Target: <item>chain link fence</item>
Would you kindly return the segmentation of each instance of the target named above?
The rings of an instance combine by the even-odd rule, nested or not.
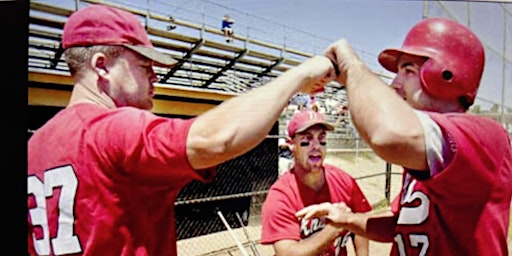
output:
[[[207,184],[192,182],[182,189],[176,200],[176,219],[178,242],[178,253],[183,256],[206,255],[273,255],[271,247],[259,245],[261,226],[261,208],[268,190],[279,174],[278,139],[285,136],[285,128],[290,116],[286,112],[264,142],[250,152],[219,166],[213,182]],[[493,88],[478,94],[477,101],[470,111],[476,114],[488,116],[502,123],[512,137],[512,100],[510,92],[512,87],[512,40],[511,23],[512,5],[508,3],[494,3],[454,1],[424,1],[423,17],[443,16],[454,19],[467,25],[481,37],[485,45],[488,64],[482,82],[482,87]],[[356,167],[360,158],[375,159],[373,153],[359,137],[348,116],[340,121],[337,116],[326,115],[330,122],[342,121],[328,137],[328,156],[350,159]],[[353,175],[359,183],[380,188],[375,194],[366,194],[375,207],[385,206],[400,187],[399,175],[394,175],[396,167],[377,161],[371,170],[361,170]],[[200,21],[207,24],[216,24],[218,18],[226,12],[238,12],[203,0],[198,8],[176,6],[163,14],[187,18],[194,22]],[[292,31],[296,34],[296,29],[285,26],[275,27],[276,22],[263,20],[246,13],[242,14],[249,20],[255,19],[260,25],[262,21],[272,24],[270,31],[281,37],[275,40],[287,45],[298,43],[286,36]],[[236,32],[243,34],[248,38],[258,38],[259,34],[267,40],[275,35],[268,35],[268,31],[258,31],[253,27],[247,26]],[[307,44],[308,49],[302,49],[310,52],[317,52],[317,47]],[[312,39],[314,36],[302,31],[303,38]],[[152,6],[158,6],[162,2],[155,0],[151,0]],[[191,16],[188,9],[193,9],[197,17]],[[326,39],[314,44],[324,46]],[[319,99],[323,100],[324,95],[319,95]],[[35,115],[30,119],[41,118]],[[28,136],[34,131],[29,129]],[[341,95],[340,101],[346,101]]]

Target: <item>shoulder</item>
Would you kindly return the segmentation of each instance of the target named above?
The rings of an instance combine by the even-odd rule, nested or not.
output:
[[[280,176],[277,179],[272,185],[272,187],[274,186],[278,187],[279,186],[286,186],[295,181],[295,176],[292,170],[288,170],[285,172]]]
[[[134,122],[136,121],[157,119],[158,117],[149,111],[139,109],[132,107],[123,107],[112,109],[106,108],[92,104],[77,104],[67,109],[68,112],[72,112],[80,119],[84,122],[90,122],[91,124],[95,124],[102,123],[98,121],[110,121],[121,124],[130,124],[135,126],[141,122]]]
[[[290,193],[294,193],[295,188],[297,188],[295,177],[295,176],[291,170],[287,170],[289,171],[284,172],[271,186],[269,190],[269,194],[272,193],[286,194]]]
[[[167,129],[172,129],[173,133],[179,133],[183,128],[188,129],[193,119],[189,119],[191,120],[176,118],[170,118],[159,116],[149,111],[139,109],[132,107],[120,107],[104,113],[96,118],[106,121],[102,124],[109,127],[110,130],[115,129],[119,132],[121,129],[126,131],[130,130],[137,131],[143,130],[144,131],[148,131],[148,129],[157,129],[160,127],[164,127]]]
[[[328,164],[324,164],[324,168],[326,180],[330,183],[332,184],[336,184],[336,186],[343,187],[347,189],[352,188],[355,186],[358,186],[355,179],[349,174],[343,170],[335,166],[330,165]]]
[[[502,125],[490,118],[469,114],[429,114],[436,123],[438,123],[449,146],[447,149],[453,154],[453,160],[443,173],[447,174],[449,170],[459,170],[464,169],[467,179],[471,179],[482,183],[484,179],[475,179],[475,173],[493,172],[498,171],[505,161],[511,161],[512,144],[509,135]],[[462,180],[460,171],[455,171],[453,175],[458,175],[458,179]],[[489,180],[490,184],[495,180]]]
[[[326,174],[338,177],[342,177],[348,179],[353,179],[353,177],[345,171],[342,169],[336,166],[329,164],[324,164],[324,169],[326,173]]]
[[[467,141],[479,141],[483,144],[489,144],[497,146],[505,144],[509,144],[510,138],[503,126],[501,124],[490,118],[467,113],[451,113],[447,114],[435,113],[428,113],[429,117],[435,122],[437,123],[442,130],[444,134],[448,135],[449,139],[453,139],[458,144]]]
[[[365,195],[362,191],[355,179],[351,175],[339,168],[334,166],[328,165],[324,165],[326,173],[326,179],[330,187],[332,187],[331,193],[337,197],[336,199],[347,203],[351,207],[354,212],[366,212],[371,210],[372,208],[367,199]]]
[[[441,126],[447,126],[451,125],[461,127],[465,127],[469,125],[471,128],[484,126],[481,128],[490,127],[498,127],[503,129],[502,125],[497,122],[491,118],[483,116],[479,116],[474,114],[468,113],[444,113],[426,112],[428,116]]]
[[[170,143],[184,140],[194,119],[185,119],[161,117],[149,111],[139,109],[132,107],[123,107],[112,109],[108,109],[90,104],[82,104],[76,106],[71,109],[87,131],[88,136],[97,138],[106,143],[113,143],[119,145],[123,143],[132,144],[144,143],[151,140],[161,143]]]

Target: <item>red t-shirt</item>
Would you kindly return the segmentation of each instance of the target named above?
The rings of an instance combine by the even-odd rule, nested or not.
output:
[[[430,117],[440,126],[444,137],[448,143],[447,157],[452,159],[446,168],[430,179],[418,180],[407,172],[404,172],[402,193],[393,201],[393,211],[399,216],[391,255],[507,255],[507,236],[509,221],[509,213],[512,194],[512,156],[510,138],[501,125],[489,119],[466,114],[443,114],[429,113]]]
[[[28,234],[29,252],[47,255],[60,255],[64,254],[83,255],[176,255],[176,230],[174,216],[174,201],[181,188],[192,180],[210,181],[215,173],[215,169],[203,170],[194,170],[189,163],[186,154],[186,137],[193,120],[162,118],[149,112],[130,107],[107,109],[91,104],[79,104],[61,111],[33,134],[28,143]]]
[[[324,202],[344,202],[351,208],[353,212],[366,212],[371,210],[371,207],[355,180],[349,175],[340,169],[324,163],[324,171],[326,182],[322,188],[318,192],[304,185],[295,175],[293,169],[285,173],[271,186],[262,208],[262,229],[261,244],[272,244],[280,240],[287,239],[299,241],[307,238],[313,234],[323,229],[324,225],[324,218],[313,218],[307,221],[299,221],[294,214],[301,209],[307,206]],[[348,255],[345,246],[350,233],[344,230],[334,242],[332,246],[322,255]]]

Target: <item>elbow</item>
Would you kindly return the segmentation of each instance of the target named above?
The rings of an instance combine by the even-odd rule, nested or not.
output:
[[[394,164],[408,152],[403,152],[411,149],[411,145],[417,145],[418,140],[423,140],[423,131],[421,130],[393,128],[386,128],[381,127],[376,131],[373,134],[367,135],[367,143],[375,152],[378,155],[383,159]]]
[[[223,131],[224,132],[218,132],[212,135],[214,136],[204,137],[202,138],[203,142],[200,151],[206,157],[214,159],[218,159],[220,160],[226,158],[223,156],[229,155],[231,147],[231,141],[234,139],[227,132]]]
[[[367,134],[367,142],[371,148],[377,151],[383,151],[391,149],[395,147],[402,140],[403,134],[399,134],[399,132],[393,129],[382,126],[372,132]]]
[[[187,140],[187,154],[190,162],[192,166],[196,169],[200,169],[209,168],[215,166],[224,162],[230,159],[230,155],[228,152],[230,147],[229,145],[229,141],[230,140],[219,134],[216,134],[212,136],[204,136],[200,135],[194,136],[189,136]]]
[[[253,134],[249,135],[245,134],[241,127],[234,126],[227,129],[217,131],[213,133],[210,133],[210,136],[200,138],[203,141],[199,152],[201,152],[200,156],[204,158],[209,158],[216,165],[239,156],[247,152],[251,149],[255,147],[264,139],[264,135]]]

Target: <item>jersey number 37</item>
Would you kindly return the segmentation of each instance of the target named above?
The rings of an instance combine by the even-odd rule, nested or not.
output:
[[[43,237],[38,239],[33,235],[35,251],[40,255],[49,255],[52,247],[54,255],[61,255],[77,253],[82,251],[78,237],[73,233],[74,214],[73,216],[74,199],[78,183],[76,176],[71,166],[64,166],[44,172],[44,179],[42,182],[37,176],[29,176],[27,181],[28,195],[34,196],[37,207],[29,209],[29,214],[34,227],[38,226],[42,228],[43,233]],[[57,233],[54,238],[50,238],[46,202],[47,198],[54,196],[54,189],[60,188],[60,198],[58,198],[58,222]]]

